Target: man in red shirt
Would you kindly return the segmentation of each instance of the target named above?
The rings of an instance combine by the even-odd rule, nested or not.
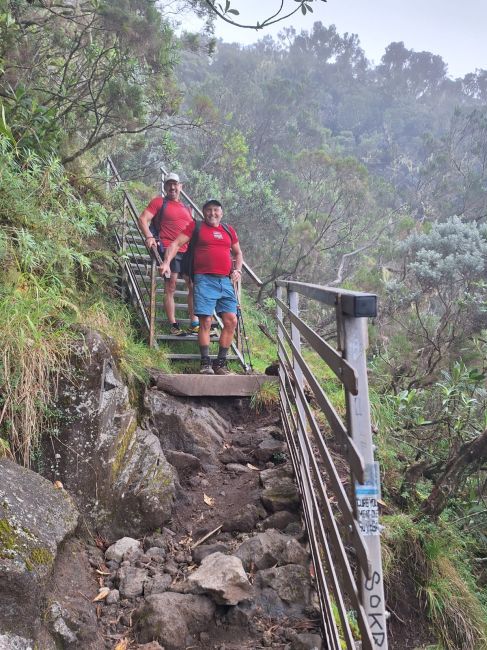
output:
[[[164,189],[166,197],[162,218],[160,222],[159,238],[162,256],[167,248],[187,226],[194,223],[190,209],[179,200],[182,188],[182,184],[177,174],[171,173],[165,176]],[[186,242],[177,251],[165,278],[164,307],[170,326],[170,333],[179,336],[185,336],[186,332],[181,329],[175,317],[175,303],[174,296],[177,278],[181,274],[184,254],[188,248]],[[146,247],[151,248],[157,248],[158,243],[149,227],[152,220],[162,206],[165,197],[159,196],[152,200],[139,217],[139,225],[146,239]],[[193,306],[193,296],[191,282],[187,279],[188,291],[188,309],[191,322],[189,333],[198,333],[198,321],[195,317]]]
[[[195,314],[199,317],[200,327],[198,335],[201,357],[201,374],[229,374],[227,366],[227,355],[237,324],[237,300],[232,282],[237,281],[241,276],[243,257],[236,232],[232,227],[220,225],[223,215],[221,202],[211,199],[204,204],[203,209],[204,221],[201,225],[194,247],[194,302]],[[188,243],[195,228],[196,222],[192,222],[182,231],[165,251],[164,261],[160,269],[162,274],[168,271],[171,262],[180,247]],[[213,310],[219,314],[223,322],[223,329],[220,336],[218,357],[212,367],[209,355],[210,331]],[[234,259],[234,267],[232,271],[232,254]]]

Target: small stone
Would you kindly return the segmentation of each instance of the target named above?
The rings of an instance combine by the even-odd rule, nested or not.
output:
[[[146,552],[146,556],[150,559],[148,560],[157,561],[162,561],[164,560],[166,556],[166,552],[163,548],[155,547],[150,547]]]
[[[169,575],[174,576],[178,574],[179,570],[178,566],[176,564],[173,560],[170,560],[165,563],[165,570]]]
[[[201,642],[206,644],[208,643],[210,639],[210,635],[206,632],[201,632],[200,635],[200,640]]]
[[[105,553],[105,560],[114,560],[118,562],[121,562],[125,555],[131,551],[140,550],[141,548],[141,543],[137,540],[129,537],[125,537],[120,539],[108,548]]]
[[[116,589],[112,589],[109,593],[106,599],[107,606],[108,605],[115,604],[119,602],[120,598],[120,594],[118,590]]]

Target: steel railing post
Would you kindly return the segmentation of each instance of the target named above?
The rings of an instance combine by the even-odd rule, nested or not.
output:
[[[364,485],[354,481],[355,499],[355,514],[366,543],[371,570],[369,580],[361,570],[360,583],[360,595],[374,643],[374,648],[387,650],[388,646],[386,624],[386,616],[380,542],[380,531],[378,513],[378,500],[380,496],[380,480],[378,466],[374,459],[374,446],[372,440],[366,359],[366,351],[368,346],[367,317],[353,317],[342,314],[344,330],[344,357],[357,373],[358,385],[358,392],[355,396],[346,390],[347,414],[350,434],[364,461],[366,479]]]
[[[155,333],[156,317],[156,293],[157,285],[156,281],[157,275],[157,268],[156,261],[153,255],[151,255],[151,274],[150,278],[151,282],[150,289],[150,297],[149,320],[149,347],[155,347],[156,339]]]

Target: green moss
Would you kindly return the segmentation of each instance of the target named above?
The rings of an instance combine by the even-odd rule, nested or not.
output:
[[[29,556],[29,560],[32,564],[37,565],[48,565],[52,563],[53,559],[53,555],[48,549],[39,547],[31,550]]]
[[[9,558],[13,556],[18,547],[18,535],[15,529],[7,519],[0,519],[0,558]]]
[[[112,465],[112,478],[114,481],[121,469],[123,461],[127,453],[130,443],[137,428],[137,421],[134,419],[127,428],[125,432],[119,439],[114,461]]]

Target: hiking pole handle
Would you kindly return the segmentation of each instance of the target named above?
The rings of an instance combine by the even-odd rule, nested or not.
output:
[[[152,247],[151,250],[152,254],[153,253],[157,264],[160,266],[163,264],[163,261],[157,249],[157,247]],[[165,277],[169,278],[170,276],[171,275],[167,276],[167,274]]]

